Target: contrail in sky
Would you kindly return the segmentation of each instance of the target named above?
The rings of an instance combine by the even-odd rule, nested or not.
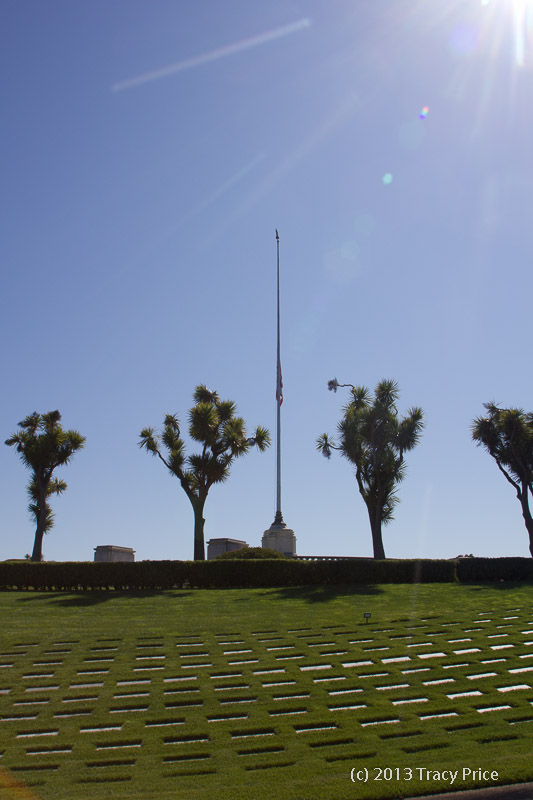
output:
[[[136,87],[152,81],[167,77],[176,73],[190,69],[234,54],[252,48],[265,44],[309,27],[311,23],[308,18],[303,18],[297,21],[252,37],[230,44],[195,57],[177,62],[161,69],[145,73],[137,77],[117,82],[111,87],[113,92],[117,92]]]

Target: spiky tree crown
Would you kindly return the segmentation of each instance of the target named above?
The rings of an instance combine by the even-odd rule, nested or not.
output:
[[[163,433],[157,434],[152,427],[141,430],[139,445],[160,458],[170,471],[179,478],[182,486],[190,498],[205,499],[212,484],[224,482],[228,478],[233,460],[245,454],[255,445],[262,452],[271,444],[268,429],[258,426],[252,438],[247,437],[244,420],[236,415],[236,404],[228,400],[221,401],[217,392],[211,391],[204,385],[198,385],[192,395],[195,403],[188,413],[189,433],[191,439],[203,445],[201,451],[187,456],[178,418],[174,415],[165,415]],[[166,450],[166,456],[161,451],[161,444]]]
[[[32,472],[27,488],[30,499],[28,509],[37,521],[41,504],[44,495],[45,532],[53,526],[54,515],[46,500],[53,494],[62,494],[68,486],[64,480],[52,479],[52,474],[57,467],[67,464],[78,450],[83,448],[86,440],[77,430],[64,430],[60,424],[61,414],[57,410],[43,414],[33,413],[18,423],[20,429],[5,441],[6,445],[15,447],[22,461]]]
[[[418,442],[424,425],[422,408],[416,407],[408,409],[406,416],[400,420],[396,404],[399,394],[398,384],[391,380],[383,380],[376,386],[373,399],[367,387],[342,384],[335,379],[328,383],[328,389],[336,392],[338,388],[350,388],[351,400],[343,407],[343,416],[338,424],[338,443],[325,433],[317,439],[317,449],[330,459],[332,450],[337,450],[355,466],[359,489],[367,505],[374,505],[381,496],[383,504],[383,523],[393,519],[393,510],[398,501],[395,489],[405,475],[404,453],[414,448]]]
[[[483,404],[487,412],[487,416],[476,418],[472,425],[472,438],[478,445],[483,446],[496,461],[499,467],[514,484],[525,483],[533,494],[533,414],[517,408],[500,408],[493,402]]]

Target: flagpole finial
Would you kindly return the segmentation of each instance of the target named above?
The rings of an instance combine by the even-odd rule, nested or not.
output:
[[[277,228],[276,229],[276,240],[279,241],[279,234]]]

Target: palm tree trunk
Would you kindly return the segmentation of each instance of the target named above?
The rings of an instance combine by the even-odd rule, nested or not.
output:
[[[33,551],[31,557],[31,561],[36,562],[42,562],[42,544],[44,532],[42,526],[38,523],[35,535]]]
[[[194,560],[205,560],[204,528],[205,520],[203,517],[203,510],[205,501],[197,501],[193,503],[194,517]]]
[[[370,521],[373,546],[374,559],[386,559],[382,537],[382,525],[381,510],[379,506],[375,507],[376,508],[367,507]]]
[[[533,518],[529,509],[528,496],[528,485],[524,482],[522,482],[522,489],[519,495],[519,499],[521,503],[523,517],[529,536],[529,548],[531,556],[533,557]]]
[[[38,509],[37,520],[37,524],[31,561],[38,562],[42,562],[42,543],[45,530],[46,520],[48,508],[44,491],[41,489],[39,492],[39,496],[37,502]]]

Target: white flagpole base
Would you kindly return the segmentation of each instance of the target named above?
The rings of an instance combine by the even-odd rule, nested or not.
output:
[[[278,551],[290,556],[296,556],[296,537],[293,530],[286,527],[280,527],[274,525],[264,532],[262,539],[262,547]]]

